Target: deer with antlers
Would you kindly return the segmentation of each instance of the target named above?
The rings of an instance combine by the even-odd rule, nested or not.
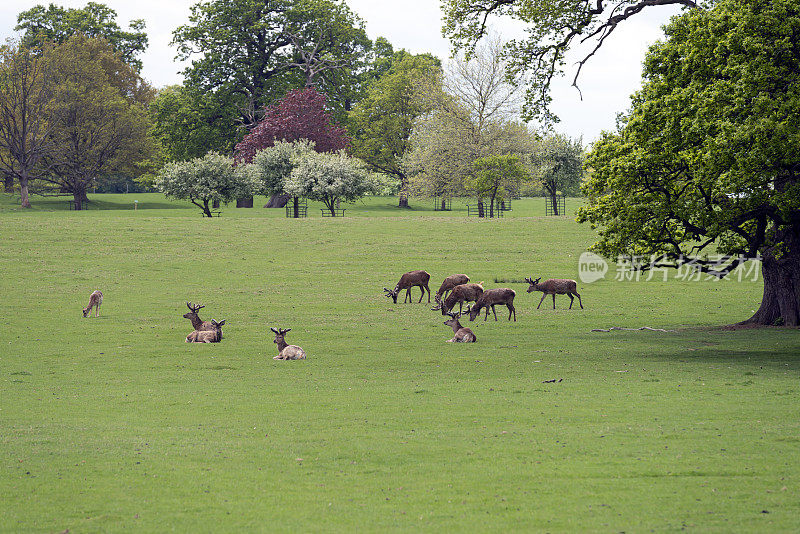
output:
[[[204,321],[199,318],[198,311],[206,306],[199,304],[194,305],[190,302],[186,303],[190,311],[182,316],[191,321],[193,328],[197,331],[211,331],[215,329],[211,321]]]
[[[421,296],[418,302],[421,302],[427,289],[428,299],[428,303],[430,303],[431,294],[428,285],[430,274],[423,270],[419,270],[406,273],[402,275],[400,280],[392,291],[384,287],[385,296],[392,298],[395,305],[399,294],[404,288],[406,291],[405,302],[411,301],[411,288],[416,286],[421,288],[422,292]]]
[[[225,319],[217,323],[213,318],[210,322],[212,326],[213,330],[195,330],[187,336],[185,342],[202,343],[217,343],[221,341],[222,337],[222,327],[225,323]]]
[[[468,283],[470,279],[466,274],[454,274],[445,278],[439,289],[434,296],[434,300],[437,305],[437,309],[440,307],[442,300],[447,297],[450,291],[457,286]]]
[[[511,320],[513,314],[514,321],[516,321],[516,315],[513,303],[516,294],[514,290],[506,288],[495,288],[483,292],[481,296],[469,311],[470,321],[473,321],[479,314],[481,309],[486,308],[485,322],[488,318],[489,309],[491,309],[497,322],[497,318],[495,308],[496,305],[506,305],[509,311],[509,320]]]
[[[290,345],[286,343],[285,336],[291,329],[270,328],[275,334],[274,344],[275,342],[280,353],[272,359],[278,360],[297,360],[306,359],[306,355],[303,349],[296,345]]]
[[[90,296],[89,303],[87,307],[83,309],[83,316],[84,318],[88,317],[93,307],[95,308],[95,317],[99,317],[99,308],[103,301],[103,295],[101,291],[95,290]]]
[[[457,303],[459,306],[459,313],[461,313],[465,302],[475,302],[479,299],[483,292],[483,281],[476,283],[467,283],[454,287],[450,294],[443,302],[432,308],[432,310],[441,309],[442,315],[446,315],[449,311],[453,310]]]
[[[558,294],[566,294],[570,299],[570,310],[574,302],[573,295],[578,297],[581,309],[583,309],[581,297],[577,292],[577,285],[575,280],[569,279],[549,279],[544,282],[540,282],[541,278],[534,280],[527,278],[524,280],[529,283],[528,293],[535,291],[542,291],[543,295],[537,308],[538,310],[547,295],[552,295],[553,303],[553,309],[555,309],[555,296]]]
[[[458,319],[463,314],[459,313],[452,313],[448,312],[447,314],[451,318],[443,322],[444,324],[452,327],[454,334],[452,339],[447,340],[447,342],[456,342],[473,343],[477,341],[477,338],[470,328],[464,327],[461,325]],[[467,308],[467,314],[471,308]]]

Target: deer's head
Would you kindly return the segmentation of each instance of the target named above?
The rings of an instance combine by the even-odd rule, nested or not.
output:
[[[389,298],[392,298],[394,303],[396,304],[397,303],[397,299],[399,292],[399,290],[389,290],[388,288],[384,287],[385,296]]]
[[[527,290],[528,293],[535,291],[538,287],[538,284],[541,279],[541,277],[540,277],[535,280],[532,280],[532,278],[525,278],[525,281],[529,283],[529,287]]]
[[[186,302],[188,308],[191,311],[183,315],[183,317],[189,319],[198,318],[198,314],[197,312],[201,309],[205,307],[204,305],[193,305],[189,302]]]
[[[284,338],[285,334],[292,330],[290,329],[281,329],[271,328],[271,329],[275,334],[275,336],[274,343],[279,344],[283,343],[285,342]]]
[[[446,314],[451,318],[445,321],[444,320],[444,324],[451,327],[456,328],[460,326],[459,319],[462,313],[457,313],[447,312]],[[469,308],[466,310],[469,311]]]

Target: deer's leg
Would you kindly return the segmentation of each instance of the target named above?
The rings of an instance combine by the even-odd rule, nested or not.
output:
[[[99,310],[100,306],[99,302],[96,306],[96,317],[99,317]]]
[[[418,302],[419,304],[424,297],[425,295],[425,290],[424,286],[420,285],[419,287],[421,288],[421,296]]]
[[[463,313],[462,312],[463,306],[464,301],[462,300],[463,301],[459,301],[459,314]]]
[[[555,298],[556,294],[554,293],[552,294],[553,304],[553,309],[557,308],[555,306]]]
[[[496,311],[494,303],[491,307],[492,311],[494,315],[494,317],[496,321],[498,320],[497,318]],[[488,318],[488,314],[487,312],[487,316]]]
[[[427,284],[426,283],[425,289],[427,290],[428,296],[428,303],[430,303],[431,295],[430,290]]]
[[[516,321],[516,318],[515,309],[513,305],[514,304],[508,304],[507,306],[509,310],[509,320],[511,320],[512,314],[513,312],[514,321]]]
[[[404,303],[406,303],[412,300],[410,292],[410,287],[406,289],[406,294],[405,296]]]
[[[537,309],[539,309],[541,305],[541,304],[546,296],[546,293],[543,293],[543,295],[538,306],[537,305]]]
[[[579,303],[582,310],[583,308],[582,303],[580,295],[576,292],[574,294],[578,297],[579,301]]]
[[[570,304],[569,309],[571,309],[574,301],[574,298],[571,293],[567,293],[567,295],[570,299]]]

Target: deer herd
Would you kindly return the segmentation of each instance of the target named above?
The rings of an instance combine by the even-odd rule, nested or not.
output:
[[[443,323],[452,328],[454,335],[448,342],[474,343],[478,339],[471,329],[461,325],[459,320],[464,314],[469,315],[469,320],[474,321],[481,311],[485,310],[484,322],[488,319],[490,308],[497,322],[495,305],[507,306],[509,313],[508,320],[516,320],[516,311],[513,303],[516,293],[512,288],[497,288],[484,290],[483,282],[472,283],[466,274],[455,274],[445,278],[434,297],[436,305],[431,310],[440,310],[442,315],[451,317]],[[206,306],[186,302],[189,311],[182,316],[190,321],[194,330],[184,339],[188,343],[219,343],[223,338],[222,327],[226,321],[203,321],[197,313]],[[574,297],[578,297],[580,308],[584,309],[575,281],[570,279],[549,279],[541,283],[540,279],[524,278],[529,285],[527,292],[539,291],[543,293],[538,310],[547,295],[552,295],[555,310],[555,295],[566,294],[570,299],[570,310],[574,302]],[[427,293],[429,304],[431,299],[431,293],[428,284],[431,275],[422,269],[403,274],[393,290],[384,287],[385,296],[391,298],[395,304],[401,291],[406,290],[404,302],[412,301],[411,289],[418,286],[421,290],[420,303]],[[306,358],[305,350],[296,345],[289,345],[285,340],[285,335],[292,329],[270,328],[275,335],[273,342],[277,345],[278,353],[273,359],[278,360],[301,360]],[[95,317],[99,317],[99,308],[103,301],[103,293],[96,289],[90,296],[89,304],[83,311],[83,317],[89,317],[92,308],[95,308]],[[464,309],[464,303],[472,303]],[[453,311],[458,303],[458,312]]]

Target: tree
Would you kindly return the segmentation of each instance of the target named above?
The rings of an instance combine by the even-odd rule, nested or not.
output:
[[[583,150],[580,139],[572,141],[567,135],[555,134],[546,137],[537,143],[536,149],[531,156],[531,162],[535,175],[540,181],[544,189],[545,194],[550,200],[552,206],[553,214],[559,215],[557,196],[559,192],[563,194],[573,194],[578,192],[584,175],[583,168]]]
[[[723,278],[749,259],[761,255],[764,286],[761,306],[746,323],[800,325],[800,156],[797,150],[800,143],[800,47],[797,35],[800,30],[800,6],[795,0],[720,0],[712,10],[695,10],[675,19],[666,29],[667,41],[652,47],[645,61],[643,89],[633,96],[631,111],[621,120],[616,133],[606,133],[593,147],[586,164],[593,172],[584,189],[589,203],[579,211],[578,219],[600,229],[600,238],[592,249],[607,256],[628,255],[655,257],[654,267],[692,265],[701,271]],[[724,255],[720,258],[708,257],[709,251]]]
[[[299,197],[304,197],[322,202],[334,217],[337,203],[341,200],[348,201],[354,201],[373,190],[373,185],[368,179],[367,173],[360,161],[356,159],[348,157],[344,151],[329,153],[318,153],[312,152],[305,155],[291,172],[285,183],[285,189],[289,194]]]
[[[273,146],[258,151],[253,159],[252,166],[253,174],[258,183],[256,192],[269,196],[279,195],[285,192],[285,184],[290,176],[292,171],[309,153],[314,152],[314,143],[306,139],[302,139],[291,142],[281,141],[275,142]],[[295,195],[294,201],[295,218],[299,217],[297,197]]]
[[[211,205],[217,202],[227,203],[240,197],[252,195],[255,185],[249,165],[235,167],[231,159],[210,151],[205,156],[188,161],[168,163],[159,173],[155,181],[156,187],[168,197],[189,201],[203,210],[205,217],[212,217]]]
[[[484,216],[482,206],[482,199],[488,197],[490,201],[489,214],[490,218],[494,217],[495,201],[498,196],[503,196],[507,191],[516,189],[525,180],[529,179],[528,172],[521,163],[519,157],[515,155],[492,155],[478,159],[473,162],[473,173],[466,183],[467,189],[474,192],[479,197],[479,216]]]
[[[413,55],[402,51],[395,53],[390,69],[367,88],[365,96],[349,116],[349,124],[354,137],[352,153],[366,162],[373,171],[396,177],[400,183],[399,207],[408,207],[408,178],[402,163],[402,159],[407,150],[415,119],[421,115],[430,111],[430,105],[418,92],[435,84],[440,76],[440,61],[429,54]]]
[[[188,85],[201,91],[217,93],[220,101],[236,103],[238,121],[248,127],[258,121],[258,112],[291,89],[301,87],[311,81],[327,88],[321,74],[358,65],[370,44],[363,29],[363,24],[344,3],[327,0],[213,0],[192,5],[190,23],[174,30],[172,43],[177,46],[179,59],[193,61],[184,72]]]
[[[148,45],[148,37],[144,31],[145,23],[141,18],[130,22],[130,31],[123,31],[116,22],[117,12],[105,5],[89,1],[85,8],[64,8],[51,4],[46,9],[43,5],[38,5],[18,15],[16,31],[24,31],[23,42],[26,47],[37,47],[46,42],[63,43],[75,34],[81,34],[91,38],[101,38],[107,40],[124,62],[134,67],[137,72],[141,71],[142,63],[136,56],[143,53]]]
[[[42,157],[42,162],[47,171],[41,178],[74,195],[75,209],[81,209],[88,189],[97,179],[109,173],[126,172],[133,174],[140,172],[140,165],[151,158],[153,151],[152,141],[149,135],[150,124],[147,116],[146,107],[154,91],[115,52],[107,41],[76,35],[54,48],[49,78],[54,88],[49,118],[50,122],[49,149]]]
[[[202,156],[210,151],[225,153],[231,153],[240,134],[230,119],[231,114],[235,113],[235,109],[231,109],[230,102],[219,102],[215,93],[202,93],[191,87],[175,85],[160,90],[148,107],[153,126],[153,135],[159,142],[168,161],[184,161]]]
[[[588,62],[620,24],[647,9],[659,6],[678,6],[693,8],[712,0],[466,0],[442,0],[444,15],[443,33],[450,39],[455,49],[471,51],[488,31],[490,19],[511,19],[525,24],[528,35],[526,39],[513,41],[507,44],[504,56],[508,61],[508,70],[511,76],[527,75],[526,100],[522,116],[527,120],[536,118],[546,123],[559,120],[550,110],[550,86],[554,77],[563,74],[566,53],[576,43],[590,42],[589,50],[578,63],[573,82],[575,88],[583,65]]]
[[[10,41],[0,48],[0,169],[6,178],[6,191],[16,178],[20,185],[21,207],[30,208],[28,181],[36,176],[36,169],[50,145],[50,133],[52,126],[49,117],[53,89],[48,74],[48,63],[51,57],[52,45],[33,49]]]

